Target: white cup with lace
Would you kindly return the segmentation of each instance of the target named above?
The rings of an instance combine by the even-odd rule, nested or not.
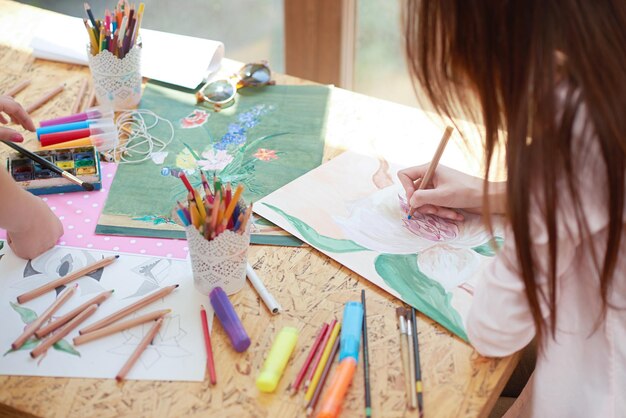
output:
[[[207,296],[213,288],[220,286],[229,296],[241,290],[245,284],[246,276],[247,254],[250,243],[250,228],[241,234],[227,229],[211,240],[205,239],[194,226],[190,225],[185,228],[193,274],[194,284],[197,290]]]
[[[116,56],[107,50],[105,50],[95,55],[90,54],[90,45],[87,45],[89,61],[89,65],[94,85],[96,96],[99,104],[107,104],[117,111],[135,108],[140,101],[142,93],[141,58],[142,46],[138,43],[121,59]]]

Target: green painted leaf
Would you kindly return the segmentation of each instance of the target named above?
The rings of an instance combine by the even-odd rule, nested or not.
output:
[[[495,256],[497,252],[502,246],[505,240],[501,237],[496,236],[489,241],[479,246],[471,248],[476,252],[484,256],[491,257]]]
[[[4,245],[4,241],[1,241],[0,239],[0,250],[3,249]]]
[[[267,226],[272,226],[270,227],[276,226],[275,224],[268,220],[264,218],[260,217],[254,219],[254,224],[258,225]]]
[[[28,324],[34,321],[38,316],[36,312],[28,308],[19,305],[14,303],[11,300],[10,304],[13,309],[19,314],[22,320],[25,324]]]
[[[304,240],[308,242],[313,246],[321,250],[337,253],[341,253],[363,251],[371,251],[368,249],[351,240],[340,239],[324,236],[320,234],[307,224],[299,219],[288,214],[277,207],[266,203],[262,204],[273,210],[282,216],[294,226],[302,235]]]
[[[63,339],[53,344],[53,348],[59,351],[65,352],[69,354],[75,355],[79,357],[81,356],[79,352],[69,343],[65,340]]]
[[[417,262],[418,255],[380,254],[375,261],[375,269],[388,285],[402,295],[406,302],[464,340],[468,340],[461,317],[451,304],[452,294],[448,292],[436,281],[428,277],[420,271]]]
[[[181,141],[183,144],[188,150],[196,161],[199,161],[203,159],[186,143]]]
[[[30,338],[32,339],[27,340],[19,349],[15,350],[11,348],[2,355],[5,356],[10,353],[18,351],[29,350],[33,349],[34,348],[39,344],[40,340],[35,338]]]
[[[240,149],[240,153],[242,154],[253,150],[262,142],[268,139],[270,139],[279,136],[291,134],[288,132],[280,132],[282,133],[278,133],[266,135],[259,138],[248,143],[243,147]]]

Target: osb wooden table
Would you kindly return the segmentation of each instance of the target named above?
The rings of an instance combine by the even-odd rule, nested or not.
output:
[[[230,417],[289,417],[304,416],[302,397],[290,397],[285,390],[301,366],[321,322],[340,317],[345,301],[360,299],[360,289],[367,289],[373,413],[375,417],[401,417],[418,415],[406,409],[405,395],[395,308],[400,305],[399,301],[314,249],[253,246],[250,253],[250,260],[285,309],[279,316],[271,316],[254,291],[249,286],[232,298],[254,343],[246,353],[238,354],[228,347],[226,335],[216,326],[213,338],[219,384],[213,387],[207,381],[197,383],[130,381],[120,384],[112,380],[0,376],[0,411],[50,417],[126,416],[141,417],[217,416]],[[501,359],[483,359],[469,346],[421,314],[418,323],[423,374],[425,412],[427,417],[486,416],[517,362],[517,356]],[[423,112],[334,88],[328,114],[326,158],[334,157],[344,149],[375,149],[392,137],[408,143],[418,142],[423,153],[415,156],[415,163],[426,162],[436,146],[442,127],[424,117]],[[0,93],[24,78],[32,78],[33,84],[16,98],[25,104],[60,82],[67,83],[66,91],[32,114],[35,121],[68,114],[83,80],[88,76],[87,68],[33,59],[27,48],[34,29],[42,19],[55,18],[53,13],[12,2],[0,0]],[[259,393],[253,383],[277,330],[287,325],[295,326],[302,330],[296,351],[276,392],[268,395]],[[342,417],[364,416],[363,373],[360,365],[344,405]],[[477,172],[480,164],[460,146],[450,146],[442,163],[461,165],[471,172]],[[278,75],[278,83],[304,83],[299,79]],[[33,133],[25,133],[28,148],[36,147]]]

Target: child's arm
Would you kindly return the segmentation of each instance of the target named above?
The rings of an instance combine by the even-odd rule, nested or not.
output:
[[[39,255],[53,246],[63,233],[63,229],[59,220],[42,200],[20,188],[13,180],[4,168],[0,168],[0,227],[7,230],[8,243],[16,254],[21,257],[30,259]],[[30,117],[21,106],[10,97],[0,95],[0,123],[4,124],[8,123],[7,115],[13,121],[28,130],[34,131],[35,127]],[[23,138],[21,134],[10,128],[0,127],[0,140],[22,142]]]
[[[7,230],[8,242],[12,249],[19,257],[31,259],[52,248],[63,233],[63,227],[59,220],[42,200],[22,189],[15,183],[6,170],[2,168],[0,172],[0,193],[2,197],[0,205],[0,227]]]

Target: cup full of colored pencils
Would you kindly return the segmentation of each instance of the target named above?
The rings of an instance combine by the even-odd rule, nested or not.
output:
[[[246,278],[247,252],[250,242],[250,232],[249,221],[252,211],[252,205],[246,205],[242,198],[244,187],[241,183],[234,188],[228,183],[224,185],[215,176],[211,186],[204,173],[201,173],[202,191],[194,188],[183,172],[180,176],[188,192],[186,202],[177,201],[176,213],[185,227],[196,290],[208,296],[212,289],[219,286],[228,294],[236,293],[243,288]]]
[[[142,91],[140,27],[144,12],[144,3],[140,3],[138,7],[124,0],[120,0],[112,11],[106,9],[104,19],[96,19],[88,3],[84,3],[86,16],[83,20],[88,37],[87,51],[88,59],[97,98],[100,104],[108,104],[118,111],[137,107],[140,100]]]

